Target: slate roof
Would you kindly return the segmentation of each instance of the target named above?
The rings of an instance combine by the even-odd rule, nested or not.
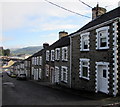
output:
[[[87,29],[89,28],[97,25],[105,22],[115,18],[120,17],[120,7],[119,7],[115,9],[102,15],[95,19],[90,22],[77,31],[76,33]]]
[[[50,45],[49,49],[53,49],[62,47],[70,45],[70,38],[69,37],[70,35],[63,37],[62,38],[58,40],[54,43],[51,45]]]

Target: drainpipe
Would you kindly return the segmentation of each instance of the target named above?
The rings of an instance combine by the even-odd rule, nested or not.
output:
[[[70,89],[71,87],[71,73],[72,67],[71,69],[72,65],[72,38],[70,36]]]

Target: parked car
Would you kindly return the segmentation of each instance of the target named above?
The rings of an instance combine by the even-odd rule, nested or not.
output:
[[[27,80],[26,74],[21,74],[17,76],[17,80]]]
[[[7,71],[7,75],[10,76],[11,74],[11,72],[9,71]]]
[[[15,78],[18,76],[15,74],[11,74],[10,77]]]

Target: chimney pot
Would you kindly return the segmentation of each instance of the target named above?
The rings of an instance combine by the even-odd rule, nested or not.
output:
[[[44,43],[43,46],[44,50],[45,49],[50,46],[49,45],[48,43]]]
[[[60,31],[59,34],[59,39],[68,35],[68,32],[62,31]]]
[[[98,3],[97,6],[93,8],[92,9],[92,20],[96,19],[97,17],[101,16],[101,15],[106,13],[106,9],[102,7],[99,7]]]

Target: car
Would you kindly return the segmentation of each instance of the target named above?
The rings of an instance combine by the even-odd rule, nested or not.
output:
[[[7,71],[7,75],[10,76],[11,74],[11,72],[9,71]]]
[[[18,76],[15,74],[11,74],[10,77],[15,78]]]
[[[17,76],[17,80],[27,80],[26,74],[20,74]]]

